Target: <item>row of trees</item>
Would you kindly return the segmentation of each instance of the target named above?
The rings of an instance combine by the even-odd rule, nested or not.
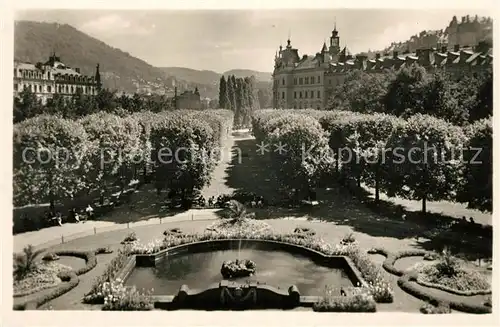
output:
[[[14,123],[18,123],[24,120],[43,114],[58,115],[64,118],[74,119],[99,112],[113,113],[122,116],[129,114],[146,110],[154,112],[159,112],[165,110],[171,110],[175,108],[172,98],[169,98],[163,95],[143,95],[135,94],[131,96],[123,94],[118,95],[116,91],[111,91],[107,89],[102,89],[96,96],[84,95],[79,88],[74,95],[70,97],[65,97],[57,93],[44,104],[35,94],[28,89],[19,92],[19,96],[14,97]]]
[[[235,117],[235,125],[239,125],[246,126],[250,124],[252,110],[260,108],[258,97],[254,89],[255,79],[254,77],[237,78],[233,75],[227,77],[227,81],[224,76],[221,77],[219,85],[219,108],[233,110]]]
[[[465,127],[456,126],[444,120],[428,115],[416,114],[406,119],[392,115],[376,113],[367,114],[345,111],[336,112],[307,110],[283,111],[262,110],[256,113],[253,120],[254,133],[258,142],[287,145],[285,154],[275,153],[275,173],[285,188],[305,191],[319,184],[327,176],[335,176],[343,182],[355,181],[375,188],[377,202],[381,191],[390,196],[399,196],[406,199],[422,201],[422,210],[426,212],[426,201],[448,200],[465,203],[471,208],[487,211],[492,211],[492,119],[483,119]]]
[[[89,115],[77,120],[50,115],[40,115],[14,125],[14,202],[16,206],[38,203],[52,203],[61,200],[73,199],[95,192],[104,193],[113,185],[119,185],[123,188],[150,164],[154,169],[153,179],[159,190],[166,189],[186,195],[200,189],[210,181],[210,174],[218,160],[217,155],[194,159],[217,150],[232,128],[233,116],[232,112],[227,110],[211,110],[201,111],[179,110],[156,113],[148,111],[128,115],[123,117],[103,112]],[[178,149],[195,149],[190,151]]]
[[[368,73],[364,71],[353,71],[346,74],[344,82],[336,87],[331,94],[328,106],[329,110],[349,110],[364,113],[385,113],[401,117],[407,117],[418,113],[431,115],[445,120],[455,125],[462,125],[491,116],[493,109],[492,95],[493,91],[493,77],[491,69],[474,73],[465,72],[459,75],[448,73],[443,70],[429,72],[423,67],[415,65],[410,67],[405,67],[398,71],[388,70],[383,73]]]

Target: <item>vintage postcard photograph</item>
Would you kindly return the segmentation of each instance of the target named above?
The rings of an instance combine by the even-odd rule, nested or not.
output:
[[[178,326],[209,313],[223,323],[227,314],[248,318],[240,322],[251,325],[253,315],[303,316],[301,323],[308,326],[318,316],[326,324],[349,323],[351,315],[376,324],[377,318],[401,314],[417,319],[475,321],[494,316],[493,237],[493,72],[495,11],[488,8],[453,8],[451,1],[447,8],[287,8],[284,2],[281,8],[183,8],[103,9],[22,8],[12,12],[13,52],[4,84],[12,109],[12,133],[5,136],[12,145],[11,203],[12,254],[4,250],[4,259],[13,261],[4,278],[10,314],[19,317],[28,313],[86,311],[106,317],[105,311],[138,311],[136,323],[152,318]],[[189,320],[171,320],[183,313]]]

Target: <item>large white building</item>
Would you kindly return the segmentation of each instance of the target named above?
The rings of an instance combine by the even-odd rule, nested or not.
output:
[[[50,98],[57,94],[67,97],[73,96],[79,90],[85,95],[96,95],[101,87],[101,82],[99,70],[99,64],[97,64],[95,76],[86,76],[81,74],[79,68],[72,68],[65,65],[58,56],[53,53],[45,64],[40,62],[35,64],[19,62],[14,62],[14,96],[18,96],[20,92],[27,88],[37,96],[44,103]]]

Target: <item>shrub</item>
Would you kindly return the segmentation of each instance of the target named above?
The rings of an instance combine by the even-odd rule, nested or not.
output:
[[[426,314],[444,314],[451,313],[451,309],[450,306],[446,303],[440,303],[436,306],[430,303],[426,303],[420,308],[420,312]]]
[[[296,227],[293,232],[304,237],[311,237],[317,234],[316,233],[316,232],[307,227],[302,227],[298,226],[300,227]]]
[[[59,256],[58,256],[54,253],[51,252],[46,254],[42,257],[42,260],[47,261],[52,261],[59,260]]]
[[[13,271],[15,279],[19,280],[25,277],[29,273],[36,269],[37,263],[36,261],[38,256],[44,251],[42,250],[35,250],[32,245],[29,245],[23,249],[23,253],[19,254],[14,254],[14,267]]]
[[[345,235],[341,241],[342,244],[350,244],[356,242],[356,240],[353,233],[348,233],[350,234]]]
[[[106,246],[108,247],[101,247],[96,249],[95,253],[96,255],[101,254],[108,254],[113,253],[113,251],[110,246]]]
[[[432,261],[437,259],[438,257],[438,255],[434,253],[430,252],[424,255],[423,259],[427,261]]]
[[[448,248],[444,248],[439,258],[439,260],[435,266],[435,267],[440,275],[445,275],[450,277],[456,275],[458,270],[460,266],[458,260],[453,256]]]
[[[138,241],[138,239],[135,232],[130,232],[121,243],[123,244],[128,243],[130,243]]]

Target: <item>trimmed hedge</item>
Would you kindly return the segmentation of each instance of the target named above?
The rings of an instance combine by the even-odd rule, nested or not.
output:
[[[86,261],[86,266],[74,271],[77,276],[84,274],[96,267],[97,263],[97,259],[96,256],[95,251],[88,251],[84,252],[80,251],[58,251],[53,253],[57,254],[55,255],[62,256],[71,256],[83,259]]]
[[[471,313],[479,314],[490,313],[492,312],[492,308],[482,305],[471,304],[457,301],[445,301],[415,286],[416,283],[411,282],[416,282],[417,274],[411,273],[404,275],[398,279],[398,286],[406,292],[422,300],[429,302],[438,306],[439,303],[445,303],[449,305],[452,309],[464,312]]]
[[[368,253],[373,254],[380,254],[387,257],[383,264],[384,269],[391,273],[400,277],[397,282],[398,286],[406,292],[437,307],[444,305],[448,305],[453,309],[464,312],[473,313],[491,313],[491,308],[483,305],[475,305],[457,301],[445,301],[438,297],[436,297],[432,294],[426,292],[425,290],[415,286],[414,284],[418,285],[418,272],[414,271],[407,272],[397,269],[394,265],[395,261],[403,257],[416,256],[423,256],[431,252],[428,251],[415,250],[411,251],[401,251],[396,253],[392,253],[382,248],[374,248],[368,251]],[[458,295],[463,295],[461,294],[454,293]],[[424,287],[428,285],[421,285]]]
[[[399,259],[404,257],[419,256],[424,256],[430,253],[429,251],[419,250],[402,251],[395,253],[389,252],[382,248],[374,248],[368,251],[369,254],[380,254],[385,256],[386,258],[382,265],[385,270],[394,275],[399,276],[403,276],[405,273],[405,271],[399,269],[394,266],[394,263]]]

